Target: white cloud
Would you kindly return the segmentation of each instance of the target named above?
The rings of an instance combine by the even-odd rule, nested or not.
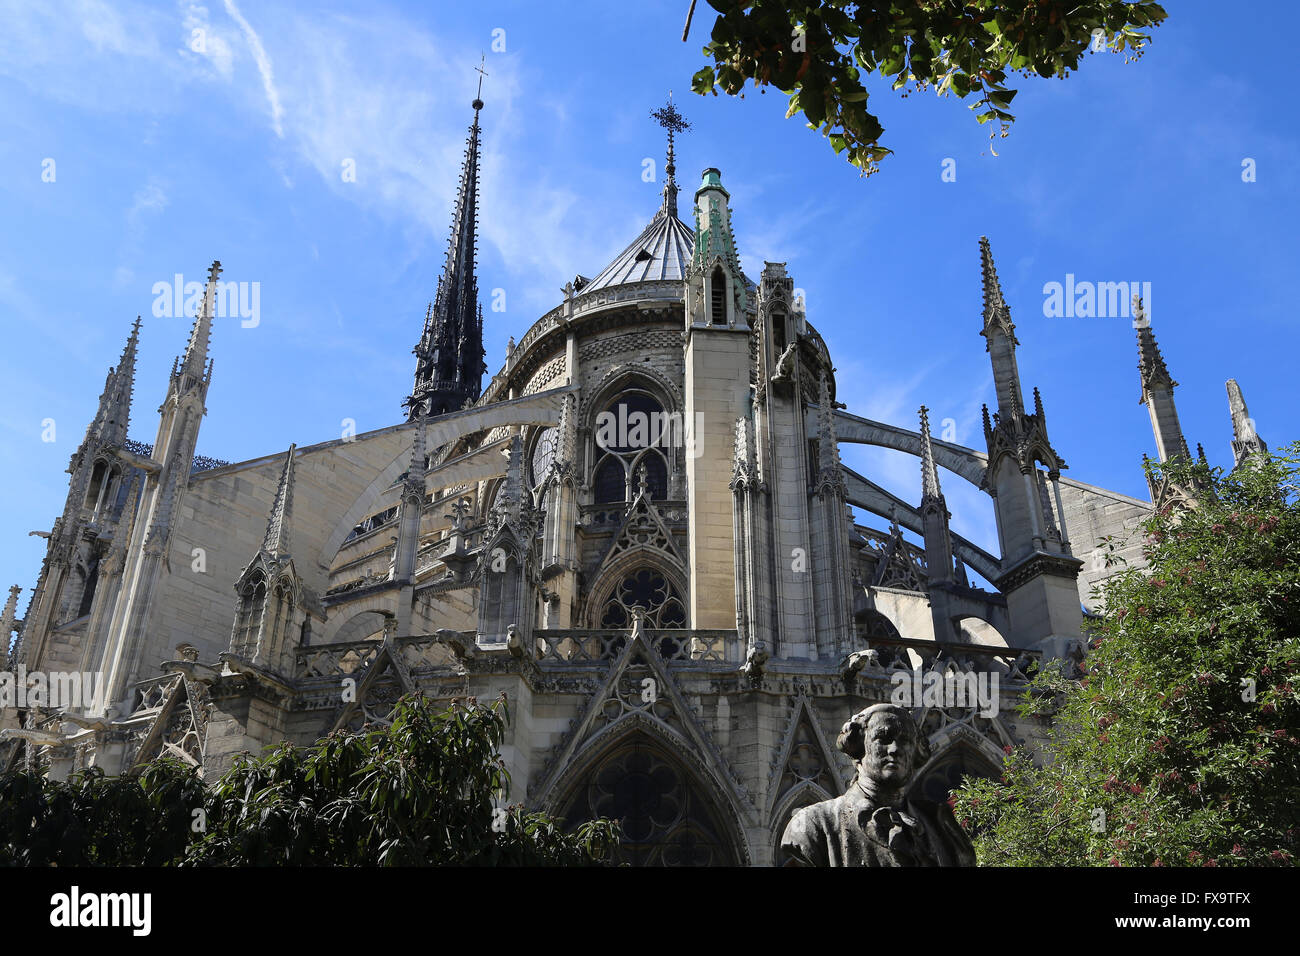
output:
[[[271,112],[273,129],[279,137],[283,138],[284,134],[282,125],[283,111],[274,81],[272,65],[260,38],[232,0],[224,0],[227,13],[237,22],[243,32],[256,61]]]

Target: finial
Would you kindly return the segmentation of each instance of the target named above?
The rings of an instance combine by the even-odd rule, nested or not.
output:
[[[478,81],[478,87],[476,97],[471,104],[476,113],[482,109],[484,104],[481,98],[482,83],[483,77],[488,76],[487,72],[482,68],[485,63],[485,54],[481,54],[481,60],[480,67],[474,69],[480,74]]]
[[[668,103],[663,107],[651,111],[650,117],[667,131],[667,150],[666,179],[664,191],[663,209],[675,217],[677,213],[677,187],[675,179],[675,162],[674,133],[689,131],[691,125],[677,109],[672,100],[672,93],[670,89]]]

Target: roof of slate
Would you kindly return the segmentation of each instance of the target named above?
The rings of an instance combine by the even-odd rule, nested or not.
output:
[[[632,283],[661,280],[684,281],[694,248],[694,231],[661,207],[654,218],[638,237],[578,293],[579,296],[604,288]]]

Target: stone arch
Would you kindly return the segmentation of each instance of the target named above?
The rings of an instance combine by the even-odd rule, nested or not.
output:
[[[960,634],[964,642],[977,645],[997,647],[1007,647],[1011,646],[996,626],[989,620],[979,615],[967,614],[955,615],[952,619],[955,633]]]
[[[570,828],[596,816],[612,816],[624,825],[625,839],[615,856],[637,865],[748,865],[750,861],[740,810],[733,795],[687,741],[639,712],[616,722],[593,736],[565,769],[542,804],[542,808]]]
[[[990,741],[967,729],[962,728],[956,733],[940,733],[938,742],[931,740],[932,756],[916,773],[908,795],[938,802],[945,802],[950,790],[958,786],[963,775],[973,775],[995,780],[1002,778],[1001,755]]]
[[[319,562],[327,568],[332,564],[344,542],[355,526],[370,514],[394,485],[400,475],[407,470],[410,459],[410,448],[404,448],[395,454],[388,464],[378,472],[370,483],[354,501],[338,522],[320,553]]]
[[[791,818],[797,810],[835,797],[813,781],[809,780],[803,782],[787,791],[773,808],[770,818],[771,858],[774,865],[781,866],[785,863],[781,849],[781,837]]]
[[[332,610],[321,630],[320,639],[314,643],[318,646],[364,639],[383,628],[383,620],[393,615],[396,604],[395,596],[389,592],[383,592]],[[373,622],[379,622],[373,629],[365,630]]]
[[[641,449],[642,456],[649,452],[661,457],[666,473],[658,498],[673,497],[682,494],[685,477],[684,451],[691,425],[685,420],[685,403],[680,389],[663,372],[644,364],[623,364],[610,369],[600,380],[584,402],[579,417],[579,456],[582,462],[583,484],[594,488],[596,469],[601,460],[610,458],[609,453],[595,444],[597,417],[621,395],[630,392],[641,392],[655,401],[663,411],[667,436],[660,435],[656,450]],[[634,496],[636,488],[636,476],[634,468],[626,477]],[[620,459],[630,458],[626,453],[614,455]]]
[[[585,620],[588,628],[599,628],[602,609],[613,594],[615,589],[626,576],[648,566],[664,575],[676,593],[677,598],[689,608],[689,578],[681,567],[667,555],[656,549],[639,546],[619,555],[600,568],[592,586],[588,592],[581,619]]]
[[[595,416],[616,396],[627,389],[639,387],[657,398],[667,412],[683,412],[685,405],[680,388],[659,370],[650,365],[625,363],[617,365],[605,372],[590,391],[585,392],[580,411],[579,419],[580,427],[589,433],[595,429]],[[637,380],[643,380],[640,385],[634,384]]]

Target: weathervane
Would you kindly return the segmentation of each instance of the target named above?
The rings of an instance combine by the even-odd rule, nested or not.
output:
[[[668,103],[663,107],[651,111],[649,116],[667,131],[668,139],[666,174],[666,182],[664,192],[664,206],[672,215],[676,216],[676,199],[674,133],[689,131],[691,125],[677,109],[672,100],[672,93],[670,89]]]

